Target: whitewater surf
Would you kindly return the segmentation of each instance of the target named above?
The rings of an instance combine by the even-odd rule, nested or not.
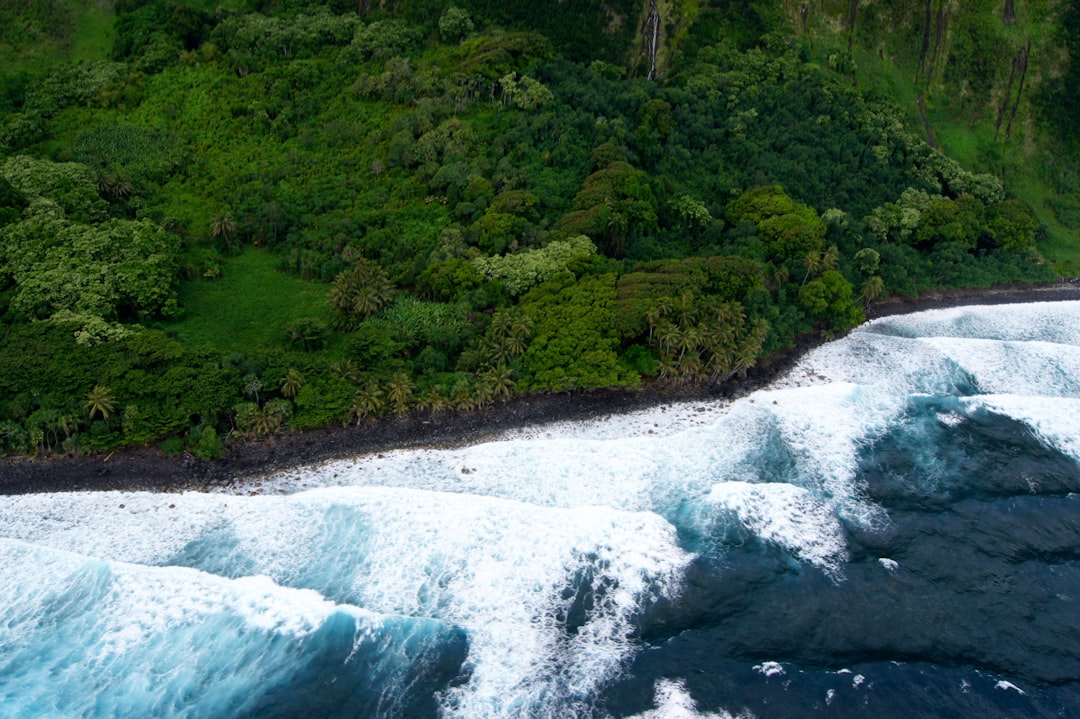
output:
[[[126,492],[44,494],[0,497],[0,716],[353,717],[732,717],[1071,716],[1080,708],[1080,302],[949,309],[878,320],[810,353],[778,383],[739,400],[669,406],[604,420],[529,428],[469,447],[388,452],[284,471],[212,493],[165,494]]]

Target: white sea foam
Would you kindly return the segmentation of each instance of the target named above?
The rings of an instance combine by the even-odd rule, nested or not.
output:
[[[0,498],[0,533],[9,537],[0,554],[44,552],[42,564],[57,568],[55,581],[83,572],[91,584],[101,578],[114,608],[144,603],[96,649],[108,657],[176,622],[197,622],[215,607],[234,613],[255,630],[303,637],[340,606],[363,606],[370,616],[434,617],[469,632],[471,679],[442,698],[446,716],[567,716],[616,673],[634,649],[629,639],[634,614],[657,595],[672,596],[690,555],[677,545],[675,522],[701,533],[725,513],[758,536],[831,573],[841,574],[845,555],[843,521],[874,527],[883,514],[863,497],[855,475],[860,449],[896,423],[915,396],[979,392],[938,412],[939,422],[954,424],[981,407],[1024,421],[1044,441],[1080,462],[1080,302],[1047,306],[968,308],[877,321],[810,353],[780,383],[734,402],[685,403],[584,423],[557,424],[509,433],[501,440],[453,450],[408,450],[292,470],[234,488],[235,494],[70,494]],[[0,564],[0,598],[8,609],[8,632],[52,595],[36,594],[28,565]],[[699,714],[681,683],[657,683],[657,709],[642,717],[725,716]],[[178,562],[240,579],[218,579],[196,569],[134,567]],[[42,546],[85,555],[70,559]],[[894,572],[897,565],[882,557],[881,567]],[[286,496],[245,496],[259,491]]]
[[[979,396],[962,399],[962,405],[970,412],[980,407],[1025,423],[1043,443],[1056,449],[1080,463],[1080,399],[999,394],[991,396]]]
[[[735,715],[722,711],[705,713],[699,712],[693,699],[681,681],[664,679],[657,682],[655,688],[655,700],[656,708],[634,716],[630,719],[753,719],[754,715],[747,710]]]
[[[695,428],[714,424],[726,414],[731,404],[728,400],[717,399],[700,401],[674,402],[640,410],[577,421],[555,422],[509,430],[500,438],[504,440],[526,439],[531,440],[556,439],[607,440],[640,437],[663,438]]]
[[[791,371],[774,386],[779,388],[793,386],[811,386],[839,382],[851,383],[878,394],[886,401],[901,402],[906,395],[918,393],[929,394],[951,393],[967,379],[951,359],[935,346],[922,339],[878,334],[857,329],[849,337],[823,345],[804,356]]]
[[[894,334],[909,337],[959,337],[1005,341],[1039,341],[1080,346],[1080,301],[984,306],[971,306],[927,311],[910,315],[883,318],[864,325],[861,331]]]
[[[1026,693],[1014,684],[1006,680],[1001,680],[996,683],[994,688],[997,689],[1007,691],[1015,691],[1021,695],[1025,695]]]
[[[782,676],[786,673],[783,667],[780,663],[773,661],[767,661],[760,664],[754,665],[753,669],[767,677]]]
[[[225,501],[203,494],[182,494],[102,492],[98,493],[60,493],[4,497],[0,503],[0,530],[5,536],[93,557],[142,564],[157,564],[181,551],[187,543],[206,533],[211,528],[227,522],[231,505],[235,511],[242,500]]]
[[[982,391],[1071,396],[1080,394],[1080,355],[1074,348],[1080,345],[1080,302],[958,308],[876,320],[856,329],[847,338],[821,346],[806,355],[776,386],[801,386],[841,381],[889,390],[890,395],[916,394],[949,394],[961,382],[974,381]]]
[[[752,484],[741,482],[727,482],[715,485],[709,497],[710,502],[734,512],[744,527],[763,539],[783,547],[798,557],[814,564],[835,575],[840,573],[847,555],[843,529],[830,506],[807,490],[787,484]]]
[[[866,439],[884,430],[902,409],[902,403],[885,394],[850,383],[838,382],[826,385],[762,391],[729,404],[698,425],[660,437],[641,434],[621,439],[509,439],[449,450],[404,450],[333,462],[260,480],[257,487],[250,484],[236,490],[286,493],[316,486],[361,486],[412,489],[505,499],[544,507],[571,508],[606,506],[629,512],[656,512],[682,528],[699,533],[715,521],[717,486],[731,483],[726,509],[735,509],[735,493],[741,493],[744,527],[837,575],[845,553],[839,518],[872,526],[882,521],[882,512],[862,498],[855,476],[859,451]],[[749,484],[762,484],[756,495],[746,489]],[[799,489],[778,489],[793,482]]]
[[[43,495],[8,498],[0,525],[26,540],[67,550],[88,551],[115,561],[136,557],[141,562],[205,561],[216,571],[266,574],[282,585],[313,588],[332,598],[382,613],[436,618],[466,628],[470,638],[471,680],[445,697],[448,716],[561,716],[566,698],[585,696],[613,676],[632,650],[629,640],[634,615],[650,598],[672,594],[689,556],[678,548],[674,528],[655,514],[623,512],[602,507],[552,509],[505,500],[402,489],[362,487],[324,489],[286,497],[238,497],[194,494],[180,496],[92,494],[58,497]],[[218,554],[209,558],[185,556],[185,547],[209,534]],[[155,503],[164,499],[186,520],[162,524]],[[568,631],[565,618],[577,611],[579,626]],[[586,601],[574,592],[591,592]]]
[[[988,394],[1009,393],[1062,397],[1080,397],[1080,352],[1074,346],[1031,341],[1018,342],[960,338],[930,338],[922,341],[948,357],[971,376],[980,391]]]
[[[761,393],[761,398],[773,416],[784,444],[796,462],[797,472],[794,481],[833,503],[840,516],[871,526],[878,518],[875,508],[862,500],[855,478],[859,450],[865,441],[883,431],[901,409],[898,403],[864,387],[844,382],[836,382],[824,387],[781,390]]]
[[[503,498],[541,506],[570,508],[598,505],[629,511],[653,511],[678,524],[686,506],[704,502],[718,482],[770,482],[778,472],[796,472],[789,478],[825,502],[838,515],[870,525],[879,518],[873,507],[864,501],[854,480],[858,453],[867,436],[882,431],[901,405],[850,383],[759,392],[729,405],[712,422],[663,437],[639,436],[616,440],[584,439],[503,440],[450,450],[407,450],[335,462],[259,481],[258,491],[276,493],[294,491],[299,487],[349,485],[395,487]],[[813,557],[817,532],[807,536],[800,556]]]
[[[151,635],[163,635],[179,623],[195,623],[226,609],[244,619],[250,626],[265,631],[300,637],[318,628],[333,611],[347,611],[367,621],[378,621],[378,615],[355,607],[342,606],[327,600],[314,590],[282,587],[265,575],[228,579],[185,567],[148,567],[115,561],[104,562],[71,552],[48,548],[0,537],[0,551],[6,580],[0,587],[0,606],[11,608],[24,618],[38,615],[41,603],[88,571],[104,571],[108,591],[93,603],[102,626],[106,628],[101,648],[105,654],[122,654],[131,644],[144,641]],[[7,631],[13,631],[13,623],[2,624]]]
[[[292,670],[296,654],[287,647],[301,644],[336,612],[351,615],[356,622],[355,648],[373,641],[380,645],[384,618],[371,612],[330,602],[312,590],[282,588],[266,577],[249,577],[232,580],[180,567],[159,568],[105,561],[8,539],[0,540],[0,668],[0,716],[216,716],[229,706],[237,714],[261,695],[259,688]],[[400,655],[378,655],[388,665],[410,661]]]

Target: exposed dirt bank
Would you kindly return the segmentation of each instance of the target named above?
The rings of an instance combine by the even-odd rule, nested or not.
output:
[[[637,391],[605,390],[519,396],[478,411],[434,413],[422,412],[376,420],[349,427],[332,427],[308,432],[278,435],[268,440],[233,445],[222,459],[206,463],[187,454],[166,454],[154,449],[134,449],[102,454],[40,458],[16,457],[0,458],[0,494],[88,490],[129,490],[182,491],[229,483],[236,478],[346,456],[414,446],[447,446],[473,442],[516,428],[552,422],[600,417],[673,402],[737,397],[764,386],[792,367],[805,352],[827,340],[817,336],[802,338],[797,346],[769,358],[751,370],[745,379],[736,379],[717,385],[701,385],[667,389],[652,387]],[[1037,288],[1008,288],[985,290],[955,290],[928,294],[917,299],[891,298],[875,303],[866,314],[871,318],[966,305],[1080,300],[1080,281],[1075,280]]]

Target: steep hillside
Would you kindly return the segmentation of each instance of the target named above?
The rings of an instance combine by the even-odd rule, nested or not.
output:
[[[913,3],[635,2],[446,3],[423,0],[130,0],[1,5],[7,21],[0,84],[0,451],[54,452],[158,443],[213,458],[231,441],[393,413],[466,411],[521,392],[724,382],[803,337],[845,331],[882,295],[912,296],[939,288],[1047,281],[1076,267],[1077,240],[1071,126],[1056,113],[1071,98],[1070,4],[1014,5]]]

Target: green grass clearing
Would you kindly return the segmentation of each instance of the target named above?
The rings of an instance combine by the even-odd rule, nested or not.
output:
[[[33,73],[71,61],[96,61],[108,59],[113,47],[115,14],[111,3],[98,0],[69,0],[61,18],[42,17],[40,9],[26,3],[3,19],[8,25],[0,30],[0,72],[14,74],[24,71]]]
[[[207,345],[226,352],[248,352],[255,349],[280,346],[287,324],[301,318],[311,318],[328,324],[332,316],[327,302],[330,285],[295,278],[276,269],[279,259],[267,251],[248,248],[239,256],[225,260],[221,278],[216,280],[195,280],[182,285],[179,295],[184,312],[183,319],[169,326],[185,344]]]

